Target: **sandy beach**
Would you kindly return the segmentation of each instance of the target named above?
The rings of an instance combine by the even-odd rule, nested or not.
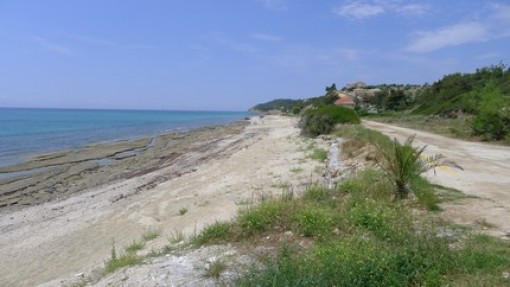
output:
[[[26,163],[10,167],[8,171],[36,170],[32,176],[14,181],[10,179],[1,181],[0,210],[0,259],[0,281],[2,286],[58,286],[76,280],[76,274],[89,274],[103,265],[110,254],[113,239],[117,247],[125,246],[150,229],[162,229],[162,236],[152,244],[156,246],[168,243],[167,237],[176,232],[183,232],[187,237],[214,221],[231,219],[240,208],[245,208],[262,197],[280,195],[284,192],[300,193],[309,184],[323,180],[320,170],[323,164],[307,158],[304,139],[300,137],[296,118],[265,116],[223,127],[202,128],[188,133],[162,135],[153,139],[141,139],[90,146],[83,149],[40,155]],[[188,212],[183,215],[178,211],[183,208]]]

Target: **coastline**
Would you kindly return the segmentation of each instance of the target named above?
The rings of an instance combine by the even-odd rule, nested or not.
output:
[[[296,119],[277,116],[261,117],[252,117],[249,122],[226,127],[208,128],[180,135],[172,134],[163,140],[154,141],[157,148],[145,150],[145,155],[125,158],[127,164],[115,167],[120,175],[99,184],[101,176],[109,173],[105,171],[85,175],[97,181],[95,187],[86,188],[79,192],[58,194],[60,198],[43,203],[11,209],[6,208],[0,209],[0,257],[9,259],[0,263],[0,282],[12,286],[61,286],[75,282],[78,274],[94,275],[111,253],[113,239],[118,250],[137,240],[146,230],[161,229],[163,234],[146,249],[157,249],[167,244],[168,238],[177,231],[189,237],[209,224],[233,218],[239,209],[246,208],[269,196],[281,196],[283,192],[299,193],[312,183],[322,180],[322,173],[317,171],[324,165],[307,157],[306,148],[309,142],[299,136]],[[179,214],[182,207],[187,209],[186,215]],[[75,179],[70,178],[69,182],[74,183]]]
[[[61,199],[97,186],[128,178],[170,165],[176,155],[185,153],[198,142],[210,140],[216,136],[221,137],[229,134],[238,133],[247,124],[247,120],[240,120],[227,124],[214,124],[202,127],[188,129],[184,131],[165,132],[152,136],[107,141],[88,144],[82,147],[41,153],[31,156],[25,161],[16,164],[0,167],[0,212],[4,209],[13,210],[50,201],[57,198]]]

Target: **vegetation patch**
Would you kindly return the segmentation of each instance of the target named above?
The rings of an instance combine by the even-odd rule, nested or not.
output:
[[[316,160],[320,162],[324,162],[326,161],[328,156],[328,152],[324,149],[320,148],[314,148],[311,153],[308,157],[311,159]]]
[[[158,228],[150,228],[149,230],[148,228],[142,236],[142,239],[147,242],[153,240],[157,238],[161,235],[162,231],[162,229]]]
[[[349,108],[338,106],[325,106],[320,108],[308,110],[301,118],[300,125],[302,134],[313,137],[318,135],[331,133],[337,124],[356,124],[360,123],[360,118],[356,112]]]

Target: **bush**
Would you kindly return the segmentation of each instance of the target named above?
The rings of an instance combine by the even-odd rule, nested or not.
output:
[[[499,140],[504,139],[506,135],[510,133],[510,115],[506,115],[501,111],[495,110],[490,111],[485,111],[476,116],[472,124],[472,130],[474,135],[483,136],[485,140]]]
[[[357,113],[353,110],[345,107],[335,106],[325,106],[320,108],[307,111],[303,116],[300,122],[300,125],[302,134],[310,136],[317,136],[321,134],[329,134],[334,128],[336,124],[342,124],[351,123],[356,124],[360,123],[360,119]]]
[[[395,198],[407,198],[410,191],[409,187],[409,183],[413,178],[417,177],[427,169],[421,160],[420,157],[426,147],[417,148],[413,147],[414,136],[410,136],[404,144],[400,144],[395,138],[394,141],[393,147],[388,150],[376,144],[380,155],[378,160],[378,164],[386,174],[395,187]]]

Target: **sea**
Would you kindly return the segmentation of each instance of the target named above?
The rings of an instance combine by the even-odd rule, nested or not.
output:
[[[251,115],[247,112],[239,111],[203,111],[115,110],[61,109],[0,108],[0,167],[18,163],[35,154],[73,148],[77,148],[94,143],[145,137],[167,132],[184,131],[200,127],[223,124],[227,124]]]

